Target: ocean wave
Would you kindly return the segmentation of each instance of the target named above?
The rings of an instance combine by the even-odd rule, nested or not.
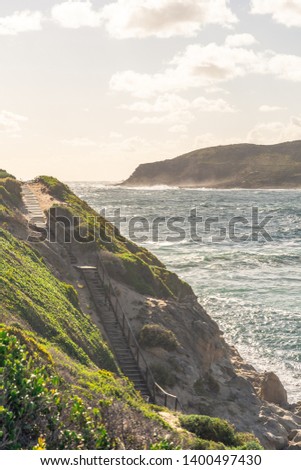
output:
[[[177,186],[159,185],[154,185],[152,186],[123,186],[119,188],[122,189],[129,190],[142,191],[163,191],[176,190],[181,189]]]

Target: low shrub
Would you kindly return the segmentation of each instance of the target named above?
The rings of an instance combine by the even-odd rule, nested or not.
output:
[[[226,450],[226,447],[223,443],[210,440],[200,439],[202,438],[196,438],[194,442],[191,446],[191,450]]]
[[[172,331],[168,330],[162,326],[158,324],[147,324],[142,327],[139,334],[139,340],[140,344],[144,347],[161,347],[168,351],[172,351],[176,349],[179,344],[175,335]]]
[[[179,418],[181,426],[197,436],[197,438],[192,445],[191,448],[197,450],[222,450],[226,449],[249,450],[262,450],[263,448],[260,444],[259,440],[251,433],[237,433],[234,426],[229,423],[225,420],[218,418],[200,415],[183,415]]]
[[[198,437],[210,441],[221,442],[228,446],[235,446],[237,442],[235,432],[234,426],[229,423],[225,420],[219,418],[215,418],[207,416],[197,415],[184,415],[180,417],[180,423],[182,427],[193,433]]]

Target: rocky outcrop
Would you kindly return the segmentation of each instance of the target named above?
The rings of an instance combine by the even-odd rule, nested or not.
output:
[[[287,405],[287,393],[279,379],[276,374],[272,372],[269,372],[264,374],[261,386],[261,391],[260,395],[263,400],[280,405],[285,406]]]
[[[290,432],[289,437],[290,442],[289,443],[288,450],[301,450],[301,430],[296,429]]]
[[[127,180],[121,184],[127,186],[145,186],[164,185],[182,187],[227,188],[301,188],[301,141],[296,141],[273,145],[237,144],[196,150],[176,158],[152,163],[141,164]]]

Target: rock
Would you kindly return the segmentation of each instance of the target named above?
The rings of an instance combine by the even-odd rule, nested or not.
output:
[[[289,435],[289,440],[294,442],[295,443],[300,443],[301,445],[301,430],[296,429],[292,431],[291,432]]]
[[[290,443],[286,450],[301,450],[301,443],[299,444]]]
[[[264,374],[263,379],[261,385],[260,395],[263,400],[283,406],[288,405],[287,398],[287,393],[285,389],[280,380],[276,374],[272,372],[268,372]]]
[[[287,448],[289,450],[301,450],[301,430],[296,429],[292,431],[291,432],[289,435],[289,444]]]
[[[276,450],[283,450],[288,448],[289,443],[286,435],[276,435],[272,433],[274,432],[267,432],[265,435],[266,440],[273,445],[270,447],[265,443],[265,447],[267,448],[272,448]]]

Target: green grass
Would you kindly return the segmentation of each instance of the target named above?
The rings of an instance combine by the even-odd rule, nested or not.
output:
[[[5,219],[9,216],[13,218],[16,214],[15,213],[16,209],[20,208],[22,202],[21,195],[21,186],[18,181],[11,177],[6,177],[4,178],[0,178],[0,220]]]
[[[17,240],[5,230],[0,229],[0,304],[2,308],[2,320],[11,321],[20,321],[42,337],[49,340],[63,348],[68,354],[84,364],[88,364],[90,359],[99,366],[111,370],[116,370],[112,355],[101,337],[100,333],[87,316],[82,313],[78,306],[77,295],[73,287],[59,281],[54,277],[45,264],[33,250],[23,242]]]

